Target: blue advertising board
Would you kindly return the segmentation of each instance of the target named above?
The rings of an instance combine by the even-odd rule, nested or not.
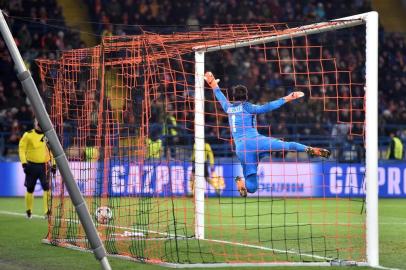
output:
[[[326,188],[324,190],[326,197],[364,197],[366,192],[365,173],[365,164],[324,164],[322,167],[322,173],[325,177]],[[406,198],[406,165],[402,162],[388,162],[386,163],[381,163],[378,168],[378,174],[379,196],[383,198]]]
[[[80,189],[85,196],[92,196],[107,193],[111,196],[131,196],[139,194],[154,196],[183,196],[191,193],[190,175],[193,167],[189,162],[164,164],[154,163],[148,164],[110,163],[108,170],[103,169],[104,164],[93,163],[71,162],[70,165],[75,178]],[[258,164],[258,191],[248,196],[281,197],[365,197],[365,168],[363,164],[347,164],[323,162],[315,163],[307,163],[270,162]],[[397,198],[406,198],[406,165],[402,163],[381,163],[378,170],[379,193],[380,197]],[[0,163],[1,183],[0,181],[0,197],[15,196],[24,196],[25,191],[24,182],[24,174],[20,163],[16,162]],[[221,191],[221,195],[226,197],[239,196],[234,183],[235,176],[243,174],[240,164],[232,163],[215,166],[215,173],[224,179],[224,186]],[[52,180],[53,192],[55,196],[67,193],[63,186],[61,178],[58,174]],[[206,182],[206,196],[217,196],[215,188]],[[35,195],[41,195],[42,191],[39,182],[35,189]],[[104,171],[110,172],[105,176]]]

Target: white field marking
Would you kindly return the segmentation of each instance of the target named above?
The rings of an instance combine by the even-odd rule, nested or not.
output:
[[[380,265],[379,266],[373,267],[371,267],[377,269],[392,270],[402,270],[399,268],[393,268],[387,267]]]
[[[143,237],[145,236],[144,233],[140,232],[133,232],[125,231],[122,233],[115,233],[109,234],[113,236],[130,237],[139,236]]]
[[[316,222],[308,223],[279,223],[275,222],[274,224],[266,223],[246,223],[248,224],[242,223],[231,223],[217,224],[213,224],[207,223],[205,227],[216,226],[264,226],[279,225],[277,226],[284,225],[290,226],[295,225],[301,226],[306,225],[335,225],[344,226],[359,225],[363,225],[367,223],[351,222],[353,223],[344,223],[340,222],[336,223],[332,222],[326,223],[320,223]],[[379,225],[406,225],[406,222],[379,222]]]
[[[168,263],[164,262],[162,263],[158,263],[158,265],[170,268],[175,268],[179,269],[186,268],[202,268],[206,269],[210,268],[211,269],[227,267],[227,268],[240,267],[256,267],[252,269],[260,267],[311,267],[315,269],[321,267],[330,267],[335,265],[329,262],[282,262],[260,263],[210,263],[184,264]],[[356,262],[356,266],[361,267],[359,266],[378,269],[389,270],[401,270],[397,268],[390,268],[382,266],[373,267],[369,266],[367,262]],[[350,267],[352,266],[347,266],[344,265],[340,267]]]
[[[166,235],[170,237],[174,237],[175,235],[170,234],[163,232],[154,231],[150,230],[143,230],[129,227],[119,226],[110,226],[118,229],[122,229],[135,231],[141,234],[145,233],[145,232],[158,234],[161,235]],[[26,214],[24,213],[12,212],[8,211],[4,211],[0,210],[0,214],[7,215],[20,216],[24,216],[25,218]],[[63,221],[68,221],[76,223],[80,224],[80,220],[63,219],[59,219]],[[44,216],[36,215],[32,214],[32,217],[35,218],[44,219]],[[181,235],[177,235],[178,237],[178,239],[183,238],[188,238],[185,236]],[[104,227],[108,227],[110,225],[102,224],[97,224],[100,226]],[[64,239],[67,240],[69,239]]]
[[[4,211],[0,210],[0,214],[7,215],[18,216],[22,216],[26,217],[26,213],[20,213],[16,212]],[[31,217],[33,218],[37,218],[44,219],[44,215],[38,215],[32,214]]]
[[[119,242],[120,241],[132,241],[136,240],[151,241],[160,241],[175,240],[175,238],[141,238],[143,237],[135,238],[125,238],[119,237],[121,238],[109,238],[104,240],[106,241],[110,241],[110,240]],[[58,239],[58,242],[73,242],[88,243],[88,240],[86,239]],[[186,240],[186,238],[177,238],[177,240]]]

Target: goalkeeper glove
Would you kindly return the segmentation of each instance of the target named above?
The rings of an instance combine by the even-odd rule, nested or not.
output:
[[[215,79],[214,75],[210,72],[206,72],[204,76],[206,81],[212,89],[218,88],[218,82],[220,81],[219,79]]]
[[[284,97],[284,100],[287,102],[289,102],[302,97],[304,96],[304,93],[300,91],[295,91]]]

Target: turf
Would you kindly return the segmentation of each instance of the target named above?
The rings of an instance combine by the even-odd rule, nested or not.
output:
[[[0,269],[98,269],[98,264],[92,254],[70,250],[63,248],[42,244],[41,239],[45,237],[47,232],[47,222],[39,217],[28,220],[23,216],[11,214],[14,213],[24,213],[24,202],[23,198],[0,198]],[[406,256],[406,241],[403,240],[406,233],[406,200],[382,199],[380,203],[380,259],[381,265],[395,268],[406,269],[406,260],[402,259]],[[113,269],[164,269],[159,266],[132,262],[114,258],[109,258]],[[40,213],[41,202],[37,198],[34,212]],[[293,268],[276,267],[275,269],[291,269]],[[247,209],[247,213],[251,213],[254,209]],[[313,207],[317,207],[317,203],[313,202]],[[236,252],[235,246],[232,251]],[[332,266],[327,269],[334,269]],[[310,268],[300,268],[303,269],[312,269]]]

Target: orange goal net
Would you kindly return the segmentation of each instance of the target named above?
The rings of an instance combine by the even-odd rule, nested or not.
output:
[[[73,173],[108,253],[148,262],[174,264],[238,263],[242,264],[366,262],[366,217],[364,209],[365,187],[365,25],[355,19],[314,24],[306,27],[282,24],[218,25],[191,31],[186,27],[145,29],[137,28],[138,34],[121,36],[105,36],[97,47],[63,51],[59,59],[38,59],[44,101],[69,161]],[[306,96],[276,110],[255,115],[255,127],[261,136],[327,149],[332,153],[329,158],[313,157],[297,149],[262,150],[256,161],[257,190],[241,198],[234,180],[238,175],[244,179],[244,161],[238,159],[236,145],[227,115],[210,87],[204,83],[202,71],[211,70],[219,80],[220,89],[229,102],[233,104],[232,86],[245,85],[248,90],[248,103],[263,104],[301,90]],[[51,215],[47,240],[54,245],[86,249],[90,247],[75,210],[69,199],[61,177],[57,174],[52,181]],[[196,52],[204,52],[204,63],[197,63]],[[248,148],[243,151],[257,151]]]

